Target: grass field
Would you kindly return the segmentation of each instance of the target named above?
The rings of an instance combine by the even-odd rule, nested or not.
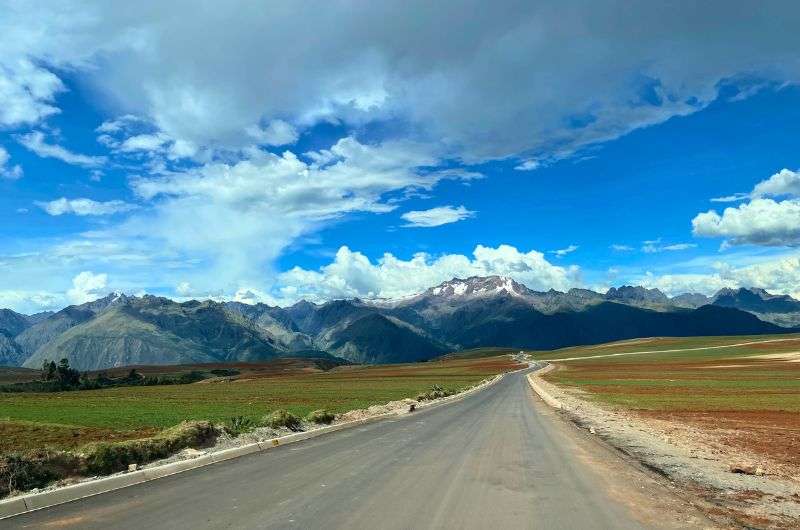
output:
[[[739,337],[669,338],[625,342],[535,353],[533,358],[555,360],[579,356],[583,359],[557,362],[559,369],[545,376],[550,382],[582,391],[590,399],[636,411],[644,416],[688,423],[707,429],[733,432],[730,442],[758,452],[769,453],[785,461],[800,464],[800,335],[783,336]],[[768,342],[739,346],[699,350],[695,349],[774,339],[784,339],[779,342]],[[606,354],[646,351],[653,353],[600,357]],[[654,350],[683,350],[660,353]]]
[[[268,368],[263,365],[235,365],[242,373],[235,378],[225,378],[186,385],[111,388],[101,390],[52,393],[0,394],[0,451],[25,450],[42,447],[73,448],[90,441],[105,439],[127,439],[145,436],[185,420],[223,421],[234,416],[244,416],[255,420],[276,409],[285,409],[302,416],[315,409],[326,408],[337,413],[413,396],[438,384],[450,389],[467,387],[495,374],[519,367],[508,357],[491,357],[478,359],[448,360],[414,364],[367,367],[344,366],[326,372],[314,371],[306,366],[290,368],[282,364],[280,369]]]

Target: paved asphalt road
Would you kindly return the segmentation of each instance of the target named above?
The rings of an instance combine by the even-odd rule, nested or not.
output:
[[[138,528],[212,529],[232,528],[317,528],[380,529],[471,528],[615,529],[640,528],[631,501],[619,500],[624,495],[586,458],[575,457],[575,431],[535,399],[522,373],[508,375],[496,385],[456,403],[427,409],[402,417],[343,431],[25,515],[0,522],[2,529],[27,528],[133,529]],[[593,459],[605,461],[606,457],[594,455]]]

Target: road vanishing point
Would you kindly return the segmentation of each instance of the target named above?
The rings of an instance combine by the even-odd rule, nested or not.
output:
[[[364,529],[491,528],[495,530],[520,528],[571,529],[692,528],[714,526],[673,494],[672,490],[548,408],[533,393],[522,371],[508,374],[497,383],[462,400],[227,461],[0,521],[0,527],[7,530],[22,528],[95,529],[165,528],[172,529],[301,529],[332,528]]]

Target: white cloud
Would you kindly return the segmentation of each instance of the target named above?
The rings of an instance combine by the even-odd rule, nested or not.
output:
[[[754,199],[737,207],[726,208],[721,215],[713,210],[698,214],[692,221],[693,234],[700,237],[725,237],[727,245],[751,244],[769,246],[795,246],[800,244],[800,200],[788,200],[777,202],[771,199]]]
[[[559,258],[563,257],[579,249],[578,245],[571,244],[565,248],[556,250],[549,252],[555,255]]]
[[[656,275],[650,274],[636,280],[646,287],[657,287],[670,296],[686,292],[695,292],[711,295],[722,288],[754,287],[763,288],[774,294],[788,294],[800,299],[800,256],[789,256],[739,267],[735,267],[723,262],[714,263],[714,271],[707,273],[699,273]]]
[[[35,204],[44,210],[50,215],[55,216],[59,216],[65,214],[73,214],[81,216],[89,216],[108,215],[130,211],[136,208],[136,206],[119,200],[106,201],[104,202],[91,200],[87,198],[70,199],[62,198],[47,202],[35,202]]]
[[[59,145],[47,143],[43,133],[39,131],[35,131],[27,134],[21,135],[16,137],[20,144],[41,157],[58,159],[68,164],[91,168],[95,168],[100,166],[105,163],[107,157],[99,156],[91,156],[74,153]]]
[[[622,244],[613,244],[609,246],[613,250],[619,252],[627,252],[632,251],[635,249],[631,246]]]
[[[534,159],[524,160],[513,169],[520,171],[532,171],[538,169],[541,165],[540,161]]]
[[[692,243],[662,244],[662,238],[644,241],[641,250],[645,253],[656,253],[674,251],[680,251],[698,247],[697,245]]]
[[[275,146],[279,146],[293,144],[297,141],[299,135],[296,129],[290,124],[282,120],[275,119],[270,122],[267,127],[251,126],[246,129],[247,134],[257,141],[260,144]]]
[[[49,116],[60,112],[53,104],[56,94],[64,89],[63,85],[57,77],[46,69],[24,58],[5,57],[0,59],[0,126],[12,127],[28,124],[34,124]],[[4,33],[5,39],[11,38],[10,34]],[[0,55],[4,49],[0,47]]]
[[[67,299],[73,304],[80,304],[95,300],[106,294],[104,291],[107,286],[107,274],[96,274],[90,271],[83,271],[72,279],[73,287],[67,291]]]
[[[726,203],[729,202],[737,202],[742,201],[747,199],[751,196],[745,193],[738,193],[726,196],[716,197],[709,200],[712,202]]]
[[[784,168],[767,179],[757,183],[749,194],[739,193],[726,197],[711,199],[716,202],[727,202],[751,200],[736,207],[725,208],[721,215],[714,209],[697,215],[692,221],[693,231],[697,237],[726,237],[723,247],[748,244],[767,246],[797,246],[800,242],[800,173]],[[774,200],[779,197],[786,200]]]
[[[503,245],[494,248],[478,245],[474,250],[471,257],[459,254],[449,254],[435,257],[425,253],[417,253],[409,260],[402,260],[389,253],[385,254],[373,264],[363,253],[351,251],[348,247],[341,247],[332,262],[316,271],[296,267],[280,275],[278,279],[280,298],[286,300],[307,299],[317,301],[346,297],[377,298],[395,298],[414,294],[439,283],[457,277],[497,275],[509,276],[533,289],[544,290],[551,288],[565,290],[579,283],[578,267],[560,267],[549,263],[540,251],[521,252],[513,246]]]
[[[299,237],[318,229],[321,224],[353,212],[385,213],[396,208],[397,197],[386,197],[391,193],[430,189],[443,179],[473,179],[473,174],[448,171],[437,172],[426,169],[437,162],[428,147],[408,142],[388,142],[378,145],[365,145],[349,137],[338,140],[330,149],[305,153],[302,159],[289,150],[280,155],[252,149],[248,158],[234,163],[214,162],[186,172],[133,179],[130,185],[142,200],[155,202],[146,215],[134,216],[107,237],[145,239],[155,246],[192,254],[210,264],[211,272],[204,282],[192,281],[201,290],[212,289],[211,282],[224,283],[226,288],[238,288],[241,283],[254,288],[264,285],[264,271],[283,250]],[[221,227],[211,231],[206,227]]]
[[[784,28],[797,25],[800,11],[793,3],[771,3],[761,7],[756,25],[748,2],[705,2],[689,11],[650,2],[628,5],[602,0],[568,11],[555,4],[503,2],[488,12],[468,0],[436,10],[419,1],[399,5],[374,2],[361,6],[355,18],[349,5],[333,2],[320,6],[218,6],[214,9],[186,9],[181,3],[145,1],[136,14],[101,1],[74,3],[67,0],[32,9],[25,2],[6,7],[0,29],[5,38],[0,49],[2,116],[4,123],[34,122],[56,112],[54,96],[63,86],[52,71],[67,70],[101,94],[108,106],[144,116],[166,135],[203,147],[213,144],[242,147],[248,126],[281,118],[301,128],[323,121],[357,125],[396,117],[423,137],[440,139],[454,156],[472,160],[509,156],[525,160],[545,160],[676,116],[696,112],[715,98],[724,82],[739,83],[741,98],[772,82],[797,81],[800,70],[794,39]],[[285,46],[299,34],[316,35],[301,46]],[[441,27],[458,27],[464,29],[442,42]],[[263,49],[282,51],[265,59]],[[392,19],[391,28],[380,24]]]
[[[781,171],[773,175],[768,179],[757,184],[754,188],[751,194],[752,197],[777,197],[781,196],[796,197],[800,197],[800,173],[786,169],[782,169]]]
[[[402,214],[401,218],[408,222],[404,227],[435,227],[456,222],[473,217],[476,213],[467,209],[463,206],[454,207],[449,205],[418,211],[410,211]]]
[[[119,146],[119,151],[126,152],[147,151],[147,152],[159,150],[162,146],[170,141],[168,137],[162,133],[158,133],[154,134],[141,134],[132,136],[125,139]]]
[[[23,176],[23,171],[21,165],[14,165],[12,166],[9,164],[10,156],[7,151],[0,145],[0,178],[11,180],[17,180]]]
[[[31,314],[48,310],[57,310],[62,308],[66,302],[63,293],[56,293],[38,290],[29,291],[25,290],[0,290],[0,308],[9,308],[15,311],[25,314]]]

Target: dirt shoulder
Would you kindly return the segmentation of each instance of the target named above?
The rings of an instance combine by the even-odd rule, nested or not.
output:
[[[800,524],[800,474],[791,461],[777,460],[745,444],[736,443],[737,428],[729,424],[727,429],[723,420],[714,423],[713,418],[685,418],[675,416],[640,413],[594,402],[578,390],[561,388],[542,378],[543,370],[529,376],[535,389],[552,406],[560,406],[562,415],[673,482],[679,487],[700,497],[704,502],[706,511],[721,522],[732,521],[749,528],[797,528]],[[739,468],[747,473],[732,472],[732,468]],[[555,365],[549,365],[545,370],[555,370]]]

